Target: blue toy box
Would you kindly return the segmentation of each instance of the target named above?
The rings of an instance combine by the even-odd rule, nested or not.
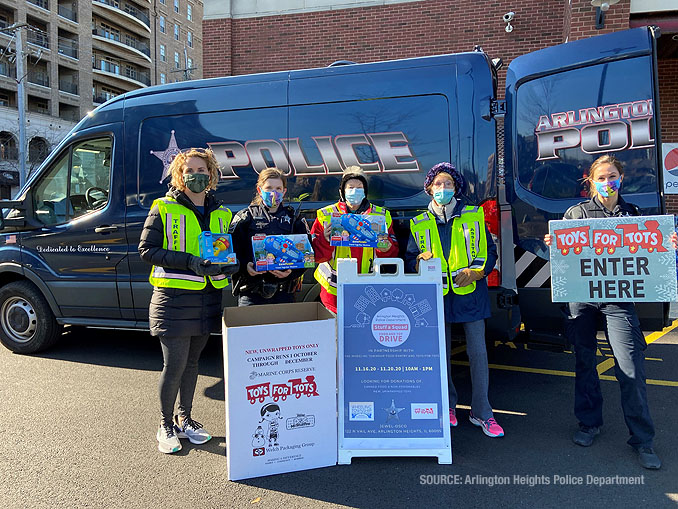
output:
[[[347,214],[333,214],[331,218],[331,223],[330,246],[385,248],[388,247],[388,231],[386,225],[386,219],[384,215],[366,215],[346,213]]]
[[[209,260],[213,263],[232,265],[237,263],[236,255],[233,250],[231,234],[217,234],[207,231],[205,231],[200,234],[199,240],[200,252],[202,258]]]
[[[315,259],[313,251],[307,235],[305,234],[271,235],[267,236],[262,234],[253,236],[252,243],[254,258],[254,263],[256,271],[279,270],[283,270],[301,268],[311,268],[315,266]]]

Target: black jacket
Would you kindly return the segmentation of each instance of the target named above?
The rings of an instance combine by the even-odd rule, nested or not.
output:
[[[589,200],[578,204],[569,208],[565,213],[563,219],[576,219],[599,218],[626,216],[638,216],[642,215],[638,207],[632,204],[625,202],[623,198],[619,196],[617,204],[613,211],[610,211],[602,205],[596,195]]]
[[[298,279],[303,276],[305,269],[295,269],[285,278],[281,279],[267,272],[255,277],[250,276],[247,270],[248,263],[253,262],[253,254],[251,238],[258,234],[274,235],[299,234],[309,234],[305,219],[299,218],[292,206],[280,206],[272,215],[264,205],[251,204],[246,208],[241,210],[234,216],[230,229],[235,253],[240,265],[240,270],[233,275],[233,291],[234,295],[260,294],[261,286],[265,283],[278,285],[278,291],[294,291]]]
[[[209,281],[203,290],[191,290],[155,287],[153,293],[149,310],[150,333],[155,336],[179,337],[198,336],[220,331],[221,325],[222,303],[222,290],[214,288]],[[149,264],[170,268],[187,270],[191,254],[163,249],[164,231],[163,222],[157,207],[153,207],[148,215],[143,228],[138,249],[142,259]],[[210,193],[206,194],[204,215],[200,213],[184,193],[171,187],[166,196],[176,199],[178,203],[187,208],[189,212],[195,215],[203,231],[209,230],[209,216],[222,204]]]

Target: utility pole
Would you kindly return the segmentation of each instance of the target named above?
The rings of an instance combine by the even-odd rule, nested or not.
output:
[[[17,85],[17,101],[19,121],[19,141],[18,145],[19,171],[19,190],[23,187],[26,177],[26,140],[25,117],[24,60],[22,30],[31,26],[26,23],[17,23],[0,30],[4,32],[13,32],[16,38],[16,67],[17,75],[16,79]]]
[[[188,64],[187,48],[185,46],[184,48],[184,52],[185,68],[181,69],[174,69],[169,72],[175,73],[173,72],[182,72],[184,76],[183,78],[185,82],[191,79],[191,71],[195,70],[198,68],[196,67],[189,67]]]

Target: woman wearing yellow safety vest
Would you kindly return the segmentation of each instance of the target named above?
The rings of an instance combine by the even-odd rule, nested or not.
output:
[[[317,218],[311,230],[313,248],[315,255],[315,260],[319,265],[316,270],[314,276],[321,286],[320,298],[324,306],[335,314],[337,310],[337,286],[336,259],[341,258],[357,258],[359,274],[371,272],[375,256],[384,258],[398,256],[398,245],[393,231],[391,215],[385,208],[371,204],[367,199],[368,185],[367,179],[362,169],[357,166],[350,166],[344,170],[339,188],[340,202],[317,210]],[[385,215],[389,235],[388,240],[389,245],[383,248],[343,247],[332,247],[329,242],[331,228],[330,223],[332,215],[347,213],[370,215]]]
[[[425,178],[424,190],[433,197],[427,211],[411,220],[410,225],[412,236],[409,241],[406,256],[406,271],[417,272],[419,260],[439,258],[442,264],[447,358],[449,363],[451,351],[451,323],[462,323],[464,328],[471,373],[472,389],[472,402],[469,420],[490,437],[501,437],[505,433],[494,418],[488,398],[489,374],[485,338],[485,319],[491,316],[489,296],[485,276],[493,269],[497,259],[496,247],[489,232],[485,226],[482,207],[466,206],[462,196],[466,189],[465,179],[450,163],[442,162],[430,169]],[[450,426],[457,426],[456,409],[457,395],[452,379],[451,370],[448,366],[449,404]]]
[[[159,337],[163,354],[164,365],[159,384],[159,392],[161,407],[161,423],[156,435],[159,451],[170,454],[181,449],[179,438],[187,438],[194,444],[206,443],[212,436],[199,423],[191,418],[192,402],[198,375],[198,360],[211,332],[220,331],[222,289],[228,285],[227,277],[239,267],[214,265],[200,257],[199,236],[201,232],[227,233],[232,216],[231,211],[220,203],[210,191],[216,188],[219,178],[217,162],[212,151],[203,149],[190,149],[177,155],[170,165],[171,185],[165,197],[155,200],[144,225],[138,250],[142,259],[153,265],[149,279],[154,288],[149,310],[150,334]],[[178,415],[174,415],[174,407],[179,393]]]

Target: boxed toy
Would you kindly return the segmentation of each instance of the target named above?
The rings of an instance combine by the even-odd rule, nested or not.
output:
[[[313,251],[307,235],[303,234],[273,235],[268,235],[261,234],[252,237],[252,242],[254,257],[254,263],[256,271],[279,270],[283,270],[299,268],[312,268],[315,264],[315,260]]]
[[[202,258],[209,260],[213,263],[231,265],[237,263],[236,256],[233,250],[231,236],[230,234],[218,234],[207,231],[203,231],[200,235],[199,240],[200,254]]]
[[[346,213],[347,214],[332,214],[331,223],[330,246],[385,248],[388,247],[388,231],[386,225],[386,217],[383,215],[366,215]]]

